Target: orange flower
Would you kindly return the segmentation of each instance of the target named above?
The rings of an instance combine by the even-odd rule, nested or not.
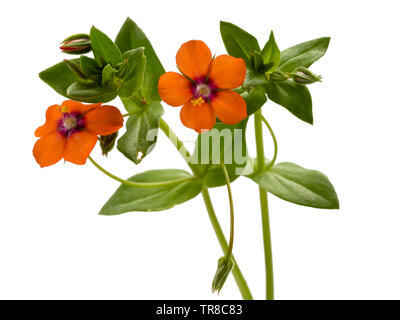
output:
[[[210,130],[214,127],[216,120],[216,115],[222,123],[230,124],[236,124],[247,117],[247,110],[246,103],[242,97],[237,93],[229,89],[233,89],[238,87],[243,83],[246,73],[246,68],[245,63],[242,59],[233,57],[228,55],[221,55],[213,59],[211,52],[207,45],[202,41],[196,40],[192,40],[183,44],[178,51],[176,57],[176,61],[178,68],[183,75],[175,72],[168,72],[162,75],[159,80],[158,87],[159,93],[163,101],[170,105],[175,107],[183,105],[180,114],[181,120],[184,125],[195,130],[200,133]]]
[[[123,126],[123,118],[119,110],[112,106],[97,104],[86,105],[75,101],[68,100],[63,102],[61,106],[57,105],[50,106],[46,112],[46,121],[44,125],[36,129],[35,136],[41,137],[35,144],[33,150],[33,154],[36,160],[41,167],[53,165],[63,158],[67,161],[77,164],[84,164],[97,141],[97,135],[108,135],[114,133]]]

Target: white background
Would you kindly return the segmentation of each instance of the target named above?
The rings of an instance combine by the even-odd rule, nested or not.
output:
[[[254,34],[263,46],[273,28],[280,49],[321,36],[332,36],[327,55],[311,67],[314,72],[323,75],[323,83],[312,85],[315,125],[310,127],[270,101],[263,110],[276,132],[280,147],[278,161],[292,161],[305,167],[324,171],[336,187],[341,206],[340,211],[327,211],[297,206],[270,196],[276,292],[276,299],[400,299],[400,291],[399,128],[400,115],[399,94],[399,1],[114,1],[10,1],[3,3],[0,15],[1,161],[0,244],[0,298],[76,299],[240,299],[240,294],[231,275],[220,295],[211,295],[211,283],[221,252],[200,196],[171,210],[155,213],[129,213],[113,217],[98,216],[97,212],[119,184],[103,175],[89,163],[84,166],[60,163],[45,169],[39,168],[32,155],[35,128],[43,123],[46,107],[64,100],[39,79],[37,73],[67,57],[59,52],[58,43],[70,34],[87,32],[93,24],[114,38],[126,17],[130,16],[148,35],[166,70],[176,71],[174,56],[180,45],[189,39],[203,39],[215,54],[225,53],[219,30],[219,20],[230,21]],[[233,184],[236,213],[236,237],[234,252],[256,299],[264,299],[264,273],[261,229],[257,187],[252,181],[242,178]],[[185,163],[161,134],[157,148],[137,167],[116,151],[101,161],[98,146],[92,154],[108,169],[123,178],[153,168],[186,168]],[[228,231],[229,216],[226,189],[219,188],[210,191],[222,226]],[[195,134],[179,122],[179,109],[165,105],[165,118],[185,141],[194,139]],[[250,149],[255,154],[252,123],[248,132]],[[270,155],[274,147],[265,133],[266,153]]]

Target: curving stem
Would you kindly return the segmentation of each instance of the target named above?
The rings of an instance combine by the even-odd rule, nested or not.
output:
[[[223,252],[225,255],[228,251],[228,244],[218,220],[214,210],[208,190],[208,188],[204,187],[202,189],[202,194],[205,205],[211,222],[214,230]],[[185,147],[183,143],[176,135],[164,120],[161,117],[159,123],[160,128],[165,134],[168,138],[173,144],[186,161],[195,176],[199,178],[199,173],[196,167],[186,160],[190,158],[190,153]],[[252,295],[245,279],[237,263],[232,254],[232,258],[235,262],[235,266],[232,272],[233,276],[241,293],[243,299],[248,300],[253,300]]]

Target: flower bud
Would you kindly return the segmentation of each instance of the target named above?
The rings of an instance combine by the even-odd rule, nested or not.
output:
[[[295,83],[300,84],[310,84],[316,82],[321,81],[321,76],[318,76],[314,74],[306,68],[302,67],[298,67],[292,74],[292,78]]]
[[[212,292],[218,291],[217,292],[219,293],[223,286],[229,274],[233,269],[235,265],[233,260],[234,259],[230,258],[223,257],[218,260],[218,266],[212,285]]]
[[[60,48],[64,53],[73,54],[81,54],[86,53],[91,51],[91,49],[90,36],[86,34],[77,34],[69,37],[64,40],[61,44]]]
[[[277,70],[273,72],[272,73],[267,75],[270,81],[276,82],[280,82],[285,81],[289,79],[289,76],[285,73],[281,71]]]
[[[113,149],[118,135],[118,131],[115,132],[109,135],[103,136],[99,136],[100,148],[101,146],[102,154],[103,156],[107,156],[109,152]]]

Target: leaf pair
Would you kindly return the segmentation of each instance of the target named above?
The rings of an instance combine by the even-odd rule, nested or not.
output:
[[[312,124],[313,120],[311,95],[305,86],[295,84],[289,81],[277,82],[271,82],[266,74],[276,71],[289,73],[294,71],[297,67],[308,67],[324,55],[329,45],[330,37],[320,38],[299,44],[280,52],[272,32],[271,33],[268,41],[262,50],[260,48],[256,38],[242,29],[230,23],[221,21],[220,27],[222,39],[229,54],[244,59],[248,68],[245,85],[249,87],[261,87],[271,100],[284,107],[294,115],[305,122]],[[255,112],[257,110],[248,110],[251,112]]]

